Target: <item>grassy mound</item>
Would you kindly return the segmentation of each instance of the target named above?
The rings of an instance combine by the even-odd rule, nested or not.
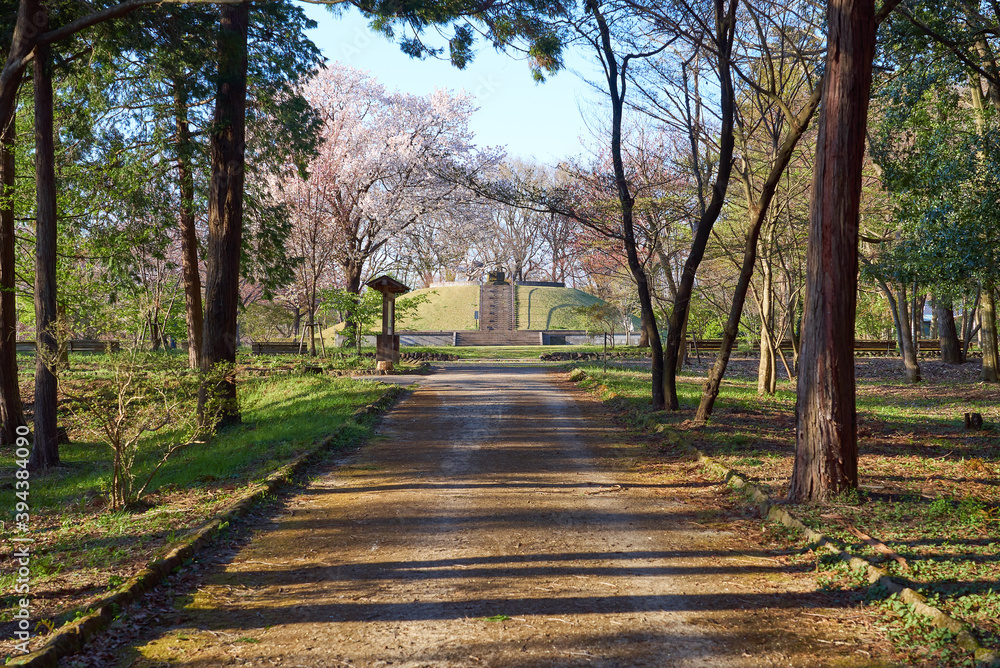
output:
[[[398,318],[397,331],[456,331],[477,330],[475,312],[480,309],[479,298],[480,289],[478,285],[458,285],[415,290],[400,298],[402,300],[426,294],[428,301],[420,305],[414,313]],[[584,317],[575,312],[576,308],[603,302],[599,298],[577,289],[571,288],[517,286],[519,330],[584,330],[592,327]],[[332,339],[342,324],[323,330],[323,336]],[[639,330],[639,320],[634,318],[634,330]]]
[[[575,312],[575,308],[588,306],[598,303],[603,303],[603,300],[580,290],[572,288],[517,286],[519,329],[536,330],[584,330],[593,328],[584,317]],[[633,318],[635,331],[639,329],[640,324],[638,318]]]
[[[519,286],[517,290],[519,329],[536,330],[578,330],[587,329],[588,324],[585,318],[575,312],[576,308],[602,302],[603,300],[582,291],[570,288]]]
[[[416,312],[399,320],[397,324],[397,330],[420,331],[457,331],[478,329],[474,314],[479,308],[479,294],[480,290],[478,285],[458,285],[415,290],[400,298],[405,299],[427,294],[429,301],[419,306]]]

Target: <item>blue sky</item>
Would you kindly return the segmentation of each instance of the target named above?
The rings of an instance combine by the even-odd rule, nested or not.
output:
[[[416,94],[426,94],[437,88],[467,91],[475,97],[480,108],[470,123],[480,146],[505,146],[509,154],[553,164],[566,157],[582,153],[581,137],[589,137],[581,112],[591,114],[598,96],[572,71],[563,71],[539,85],[533,81],[527,63],[483,46],[473,62],[462,72],[446,62],[431,60],[415,60],[401,53],[398,46],[370,30],[364,18],[353,8],[340,17],[333,17],[324,6],[304,5],[306,13],[320,25],[309,34],[327,58],[367,71],[389,88]],[[567,63],[577,72],[590,66],[579,54],[571,53]]]

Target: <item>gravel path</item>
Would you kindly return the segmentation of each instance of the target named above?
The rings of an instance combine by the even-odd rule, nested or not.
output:
[[[669,666],[872,665],[845,627],[821,622],[847,613],[816,592],[812,573],[791,568],[741,540],[710,507],[717,493],[709,481],[666,486],[608,463],[604,457],[619,436],[598,406],[546,369],[452,366],[420,381],[420,387],[384,420],[379,437],[339,467],[320,476],[226,564],[207,575],[199,589],[186,599],[182,619],[117,653],[123,666],[222,666]]]

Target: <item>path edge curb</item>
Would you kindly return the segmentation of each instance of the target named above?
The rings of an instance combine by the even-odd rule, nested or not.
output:
[[[812,544],[836,555],[854,571],[864,571],[870,585],[879,585],[888,591],[897,595],[916,612],[929,618],[932,625],[955,634],[954,642],[974,656],[977,668],[1000,668],[1000,654],[982,647],[971,632],[968,625],[927,603],[926,597],[896,580],[886,571],[855,555],[848,553],[843,546],[824,534],[810,528],[786,510],[775,503],[754,484],[737,471],[725,467],[704,454],[701,450],[691,444],[679,443],[679,447],[697,457],[697,461],[723,479],[723,483],[742,491],[755,506],[763,517],[801,531]]]
[[[296,474],[315,462],[332,449],[338,434],[334,432],[323,438],[318,443],[266,477],[263,481],[250,483],[251,487],[214,517],[185,534],[180,543],[167,550],[159,557],[154,559],[111,594],[84,609],[82,616],[53,633],[42,647],[28,654],[9,658],[4,665],[34,668],[56,668],[60,659],[79,652],[89,639],[109,626],[120,610],[160,584],[170,574],[183,566],[233,521],[237,520],[264,498],[290,483]],[[393,384],[382,398],[354,411],[348,421],[359,423],[367,418],[385,412],[410,391]]]

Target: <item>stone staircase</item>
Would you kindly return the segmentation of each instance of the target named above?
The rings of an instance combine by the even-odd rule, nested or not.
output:
[[[480,316],[479,327],[481,332],[511,332],[515,330],[514,324],[513,301],[514,288],[510,285],[483,284],[480,290]]]
[[[480,312],[479,331],[464,331],[456,333],[455,346],[518,346],[541,345],[541,336],[540,332],[522,331],[517,330],[515,287],[509,284],[486,283],[480,287]]]

